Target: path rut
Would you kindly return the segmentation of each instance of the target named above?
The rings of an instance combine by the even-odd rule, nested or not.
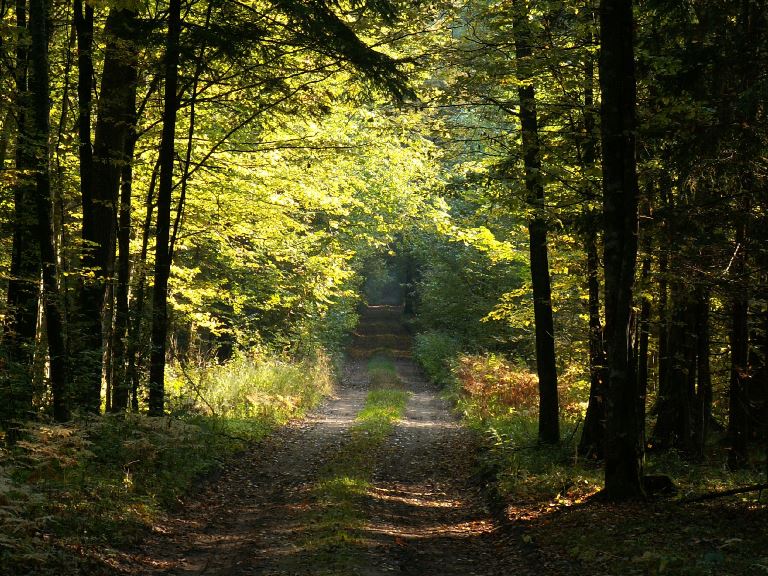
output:
[[[364,576],[399,574],[454,576],[528,574],[536,572],[535,557],[521,542],[520,536],[501,529],[495,522],[477,485],[472,480],[477,443],[470,432],[462,428],[448,405],[424,378],[410,357],[410,340],[403,328],[400,309],[392,306],[369,307],[357,332],[336,395],[306,420],[289,425],[223,468],[221,475],[184,507],[183,512],[157,528],[134,558],[140,564],[128,570],[133,574],[259,576],[316,576],[333,574],[309,544],[312,537],[313,487],[326,463],[346,445],[355,416],[363,406],[368,389],[367,358],[381,350],[394,357],[397,371],[410,395],[405,415],[376,455],[377,464],[371,486],[361,505],[365,522],[361,528],[353,574]]]

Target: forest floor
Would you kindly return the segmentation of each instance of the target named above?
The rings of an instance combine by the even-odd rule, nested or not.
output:
[[[139,547],[115,560],[116,571],[126,574],[296,576],[300,575],[373,576],[392,574],[436,575],[569,574],[567,566],[548,566],[529,539],[515,527],[497,522],[486,503],[486,496],[474,475],[478,441],[463,427],[434,387],[427,383],[410,357],[410,340],[403,328],[397,307],[370,307],[350,349],[342,380],[334,396],[310,417],[283,428],[224,467],[220,474],[187,500],[177,515],[168,516]],[[355,417],[362,412],[370,386],[368,358],[383,351],[391,357],[408,398],[404,414],[382,441],[369,446],[370,477],[349,502],[317,489],[328,475],[328,466],[353,442]],[[353,510],[332,511],[334,502],[341,507],[351,504]]]
[[[503,501],[494,498],[478,471],[482,448],[476,435],[462,425],[448,403],[424,378],[410,356],[411,341],[397,307],[369,307],[349,349],[343,375],[334,395],[309,417],[280,429],[224,465],[215,477],[205,479],[176,512],[168,514],[136,548],[114,554],[102,565],[107,575],[378,576],[394,574],[433,576],[557,575],[755,575],[768,573],[768,509],[736,498],[683,506],[664,500],[617,506],[591,500],[579,502],[558,496],[527,500],[512,496]],[[371,358],[386,356],[397,376],[405,407],[387,425],[366,428],[360,424],[374,388]]]

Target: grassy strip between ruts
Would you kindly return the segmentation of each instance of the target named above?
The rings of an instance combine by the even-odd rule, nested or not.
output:
[[[313,496],[317,503],[316,514],[306,546],[315,552],[322,573],[337,576],[354,575],[360,551],[364,546],[360,531],[365,520],[365,514],[361,505],[367,493],[377,460],[377,453],[405,411],[409,393],[400,389],[401,384],[391,360],[377,355],[369,363],[368,369],[373,389],[369,393],[364,407],[357,416],[355,424],[350,428],[350,440],[336,456],[323,470],[320,478],[313,490]]]

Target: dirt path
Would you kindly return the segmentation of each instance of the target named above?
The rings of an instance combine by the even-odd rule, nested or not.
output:
[[[535,565],[535,552],[527,550],[520,533],[500,529],[494,522],[477,487],[471,481],[476,450],[472,436],[461,428],[446,404],[420,374],[410,357],[410,342],[400,323],[399,309],[391,307],[369,308],[350,352],[342,382],[333,398],[306,421],[286,427],[226,467],[220,476],[184,508],[183,514],[158,527],[140,550],[128,572],[135,574],[259,576],[342,575],[329,568],[313,546],[313,510],[316,505],[312,490],[324,466],[348,442],[350,427],[365,401],[368,384],[366,365],[369,355],[383,349],[394,358],[399,376],[411,394],[404,417],[376,455],[377,466],[370,487],[361,505],[364,522],[358,531],[351,574],[370,576],[397,574],[461,576],[542,573]]]

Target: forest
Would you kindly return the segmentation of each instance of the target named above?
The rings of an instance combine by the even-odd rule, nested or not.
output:
[[[0,574],[170,574],[352,575],[585,574],[755,575],[768,573],[768,130],[768,1],[751,0],[0,0]]]

